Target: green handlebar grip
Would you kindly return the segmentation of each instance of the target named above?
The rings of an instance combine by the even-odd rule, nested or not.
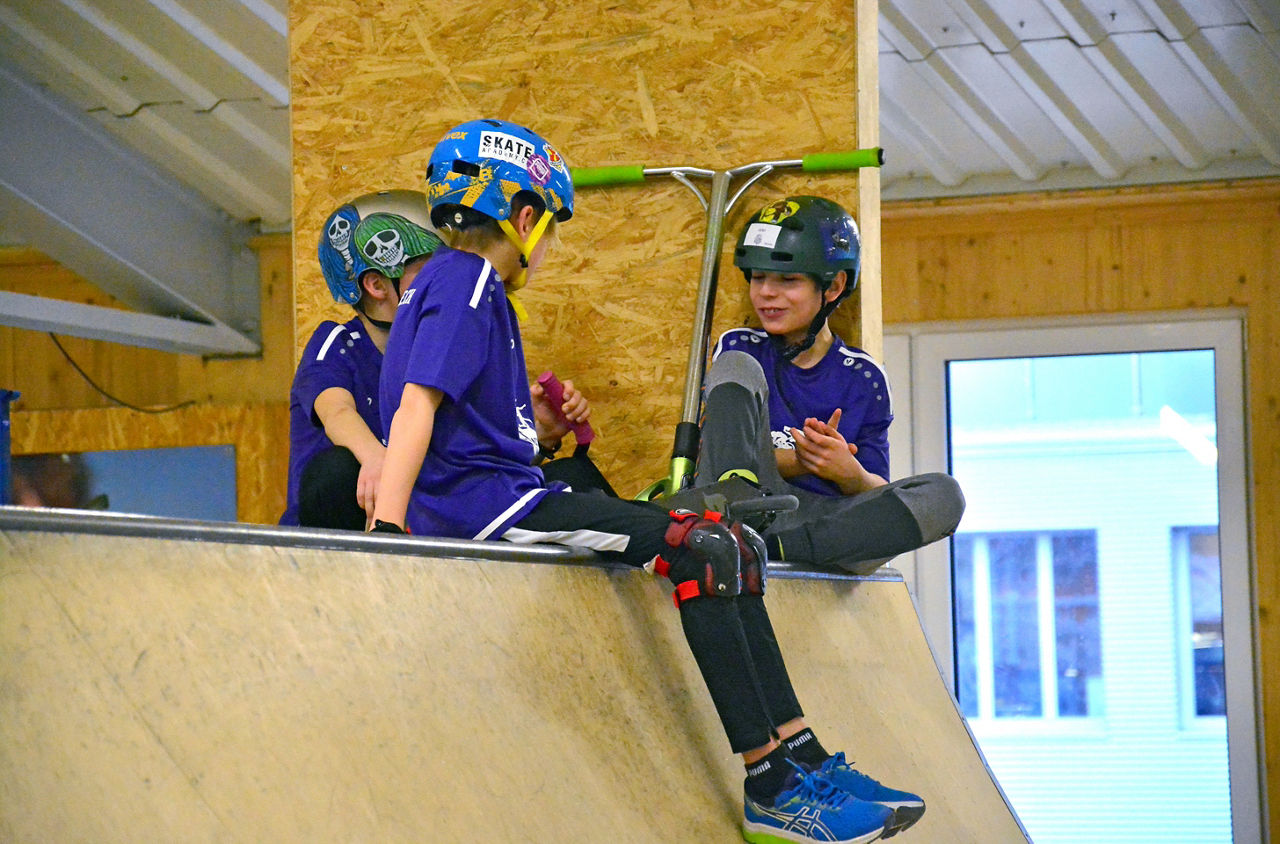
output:
[[[643,165],[622,165],[618,166],[588,167],[584,168],[571,168],[571,176],[575,188],[642,183],[645,179]]]
[[[850,170],[866,167],[880,167],[884,161],[883,149],[879,147],[841,152],[823,153],[816,153],[804,156],[802,160],[802,169],[809,172],[820,171]]]

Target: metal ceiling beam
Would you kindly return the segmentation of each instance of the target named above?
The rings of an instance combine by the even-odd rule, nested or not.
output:
[[[0,291],[0,323],[12,327],[157,349],[174,353],[207,354],[212,349],[246,348],[242,336],[225,326],[194,323],[190,321],[8,292]]]
[[[0,136],[0,230],[10,231],[132,308],[190,328],[190,351],[211,354],[253,354],[259,352],[259,288],[256,259],[247,245],[252,227],[237,223],[110,136],[103,128],[7,68],[0,66],[0,113],[5,114],[5,131]],[[141,331],[132,337],[125,331],[117,341],[158,348],[153,333]],[[86,323],[85,332],[99,327]]]
[[[978,46],[938,50],[920,63],[923,76],[974,132],[979,135],[1016,175],[1027,181],[1035,181],[1043,175],[1046,168],[1022,140],[1016,127],[1010,125],[984,96],[981,89],[967,81],[961,69],[960,55],[967,50],[981,50],[985,53],[985,48]]]
[[[935,180],[949,187],[956,187],[964,181],[965,173],[955,162],[946,147],[945,142],[936,137],[931,124],[926,124],[914,118],[910,110],[902,108],[894,101],[881,99],[880,116],[882,128],[894,138],[894,147],[906,147],[915,158],[923,162]]]
[[[1011,52],[996,57],[999,62],[1038,105],[1059,130],[1085,158],[1099,175],[1107,179],[1117,178],[1125,171],[1126,164],[1100,127],[1096,125],[1077,104],[1074,97],[1062,88],[1054,78],[1054,74],[1027,44],[1020,44]],[[1050,45],[1048,41],[1031,45],[1040,50]]]
[[[68,8],[137,63],[169,84],[175,96],[191,103],[182,110],[204,109],[209,119],[221,124],[256,150],[281,178],[258,179],[204,131],[195,131],[186,121],[178,120],[160,104],[140,101],[127,84],[103,72],[60,41],[61,30],[45,22],[31,20],[0,4],[0,26],[8,29],[26,43],[27,51],[55,71],[54,78],[66,73],[87,89],[92,102],[98,103],[116,117],[128,116],[118,130],[144,154],[149,151],[175,173],[188,174],[192,183],[203,187],[209,197],[238,219],[262,219],[271,225],[288,224],[291,213],[288,192],[289,157],[286,144],[271,139],[270,131],[241,113],[249,104],[225,102],[159,56],[143,40],[133,39],[82,1]]]

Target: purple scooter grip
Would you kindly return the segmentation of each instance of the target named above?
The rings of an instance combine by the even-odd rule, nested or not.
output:
[[[563,386],[556,376],[550,371],[546,371],[537,378],[537,383],[541,385],[561,420],[565,422],[574,434],[577,445],[582,446],[588,445],[594,438],[595,434],[589,423],[572,423],[564,415],[561,409],[564,402]]]

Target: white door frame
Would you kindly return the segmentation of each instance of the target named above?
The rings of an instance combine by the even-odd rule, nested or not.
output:
[[[1222,585],[1229,761],[1233,835],[1235,842],[1265,841],[1262,740],[1257,638],[1257,617],[1251,543],[1244,386],[1244,311],[1228,309],[1197,312],[1156,313],[1130,316],[885,325],[886,370],[895,389],[895,425],[890,429],[894,479],[915,473],[949,470],[946,367],[948,361],[1075,354],[1214,349],[1218,461],[1219,533],[1222,560],[1245,560],[1245,566],[1223,566]],[[954,694],[954,659],[950,542],[938,542],[895,561],[911,586],[921,620],[943,676]]]

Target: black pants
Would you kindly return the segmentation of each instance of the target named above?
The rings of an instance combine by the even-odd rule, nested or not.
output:
[[[767,744],[775,735],[775,727],[803,714],[792,687],[762,596],[741,595],[733,598],[701,597],[683,602],[679,611],[686,640],[707,686],[733,751],[739,754]],[[536,508],[505,533],[503,539],[522,543],[553,542],[591,547],[612,558],[640,567],[661,554],[677,571],[696,561],[688,548],[667,546],[664,537],[672,518],[653,505],[594,494],[550,493],[540,501]]]
[[[299,492],[299,522],[301,526],[362,531],[366,524],[366,514],[356,501],[357,483],[361,466],[352,452],[344,447],[334,446],[314,456],[301,473]]]
[[[787,561],[848,570],[860,574],[868,573],[896,555],[916,549],[950,535],[958,526],[966,504],[958,482],[944,473],[928,473],[904,478],[853,496],[824,496],[788,483],[779,475],[770,432],[768,383],[758,362],[744,352],[728,351],[718,357],[705,380],[707,394],[695,485],[711,486],[729,469],[750,469],[765,489],[775,494],[793,494],[801,501],[798,510],[780,514],[765,532]]]

